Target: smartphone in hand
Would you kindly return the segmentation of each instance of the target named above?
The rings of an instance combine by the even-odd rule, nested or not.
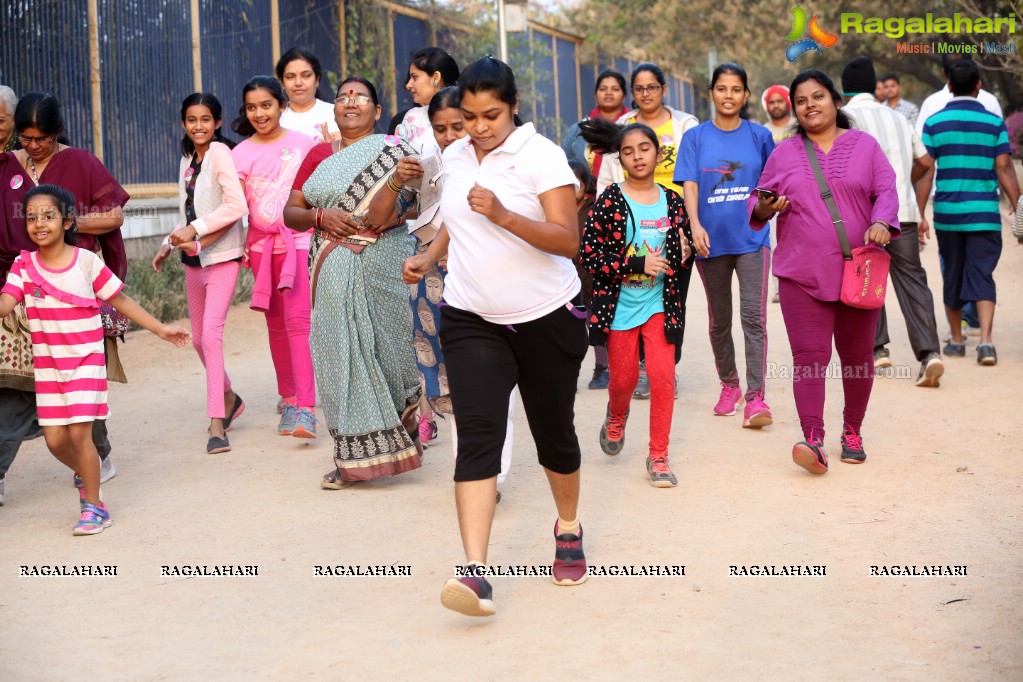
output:
[[[761,199],[762,200],[770,203],[777,199],[778,197],[777,193],[772,190],[763,188],[757,188],[753,191],[757,192]]]

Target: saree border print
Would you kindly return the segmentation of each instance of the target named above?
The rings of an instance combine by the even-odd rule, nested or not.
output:
[[[378,430],[356,435],[339,435],[336,429],[330,428],[329,433],[335,440],[334,458],[343,480],[354,481],[370,480],[413,470],[421,466],[421,449],[411,437],[406,425],[410,416],[414,417],[418,402],[417,398],[407,405],[401,416],[401,425],[384,430]]]

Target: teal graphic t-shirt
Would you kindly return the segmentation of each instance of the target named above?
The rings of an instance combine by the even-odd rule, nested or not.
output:
[[[622,331],[641,326],[655,314],[664,312],[663,298],[664,276],[652,277],[644,273],[627,275],[622,283],[613,321],[610,326],[611,331]],[[623,193],[632,217],[626,224],[626,257],[645,256],[663,250],[670,224],[665,192],[661,188],[659,199],[655,204],[644,204],[636,202]]]

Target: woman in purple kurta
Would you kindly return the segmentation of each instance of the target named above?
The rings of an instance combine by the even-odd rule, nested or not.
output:
[[[804,439],[793,447],[793,461],[814,474],[827,472],[827,454],[823,446],[825,385],[833,340],[839,356],[845,401],[841,441],[843,462],[860,463],[866,460],[860,433],[873,383],[873,337],[879,311],[853,308],[839,301],[843,259],[836,230],[804,147],[804,137],[811,140],[852,246],[870,242],[883,245],[899,234],[897,196],[894,171],[874,138],[863,131],[851,130],[850,120],[837,108],[841,99],[830,78],[818,71],[806,71],[796,77],[789,91],[799,126],[799,134],[780,143],[769,157],[757,187],[774,191],[779,198],[767,200],[752,192],[747,202],[753,229],[763,229],[769,219],[778,213],[778,241],[773,261],[773,273],[778,277],[782,311],[793,355],[793,391]]]
[[[122,208],[130,197],[100,160],[87,151],[63,144],[64,124],[60,104],[51,94],[30,92],[18,102],[15,113],[15,130],[23,149],[0,154],[0,283],[5,282],[10,267],[21,251],[35,251],[37,247],[28,237],[24,215],[24,197],[29,190],[39,184],[53,184],[68,190],[75,197],[78,229],[77,247],[101,253],[106,265],[123,281],[128,267],[120,229],[123,219]],[[32,392],[31,369],[19,366],[24,363],[24,354],[17,352],[24,338],[11,322],[0,331],[0,410],[5,415],[0,424],[0,504],[3,504],[4,477],[35,417],[35,396]],[[102,476],[105,481],[114,475],[114,469],[107,457],[110,449],[104,420],[95,420],[93,434],[94,442],[103,460]]]

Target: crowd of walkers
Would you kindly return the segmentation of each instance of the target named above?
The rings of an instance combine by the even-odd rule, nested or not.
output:
[[[711,415],[729,417],[743,408],[741,427],[757,431],[774,423],[767,399],[767,318],[772,287],[792,348],[793,393],[802,433],[791,454],[794,462],[814,475],[828,472],[824,414],[825,382],[834,344],[842,368],[841,462],[865,462],[863,429],[876,369],[890,364],[883,296],[886,280],[868,282],[881,304],[847,295],[852,246],[864,245],[882,273],[887,262],[919,367],[917,386],[938,388],[947,358],[965,355],[964,308],[972,303],[979,318],[978,364],[993,365],[994,270],[1002,248],[998,189],[1014,209],[1021,200],[1001,112],[986,107],[977,66],[970,58],[944,59],[948,92],[917,110],[900,96],[897,75],[878,79],[868,57],[853,59],[841,73],[841,94],[829,76],[813,69],[762,93],[766,126],[749,120],[749,76],[737,63],[722,63],[710,76],[708,121],[665,105],[668,83],[656,63],[640,63],[627,77],[610,69],[597,76],[594,110],[567,130],[562,149],[518,116],[520,100],[512,68],[489,56],[460,68],[441,48],[421,48],[410,60],[406,85],[416,104],[381,135],[381,103],[374,83],[356,75],[345,77],[325,101],[322,65],[314,55],[297,47],[284,53],[272,76],[253,76],[242,89],[240,110],[225,136],[223,106],[213,93],[190,93],[182,102],[177,224],[151,260],[158,273],[175,250],[183,263],[193,346],[206,371],[207,454],[229,451],[229,430],[247,408],[225,367],[224,327],[242,267],[252,269],[251,308],[265,315],[278,396],[279,436],[313,439],[323,425],[333,441],[332,465],[319,484],[330,491],[417,469],[442,417],[452,425],[456,511],[466,559],[440,592],[443,605],[466,615],[495,614],[487,563],[499,487],[510,467],[512,416],[518,394],[555,504],[553,579],[557,585],[577,585],[587,578],[579,504],[581,451],[575,423],[575,394],[588,344],[596,348],[590,389],[609,392],[604,422],[585,439],[613,458],[623,453],[632,400],[651,400],[644,476],[657,489],[679,485],[669,454],[690,283],[696,269],[708,300],[710,341],[721,390]],[[0,489],[22,441],[40,432],[54,456],[71,469],[81,502],[74,535],[97,534],[112,524],[99,487],[115,475],[106,428],[108,380],[124,381],[116,344],[130,321],[181,347],[190,332],[156,320],[122,291],[128,264],[120,231],[128,194],[94,155],[70,145],[60,103],[52,94],[0,89],[0,257],[3,364],[0,370]],[[935,179],[933,222],[943,267],[942,297],[951,331],[942,350],[920,251],[932,228],[924,217]],[[743,386],[732,335],[733,278],[737,283],[746,375]]]

